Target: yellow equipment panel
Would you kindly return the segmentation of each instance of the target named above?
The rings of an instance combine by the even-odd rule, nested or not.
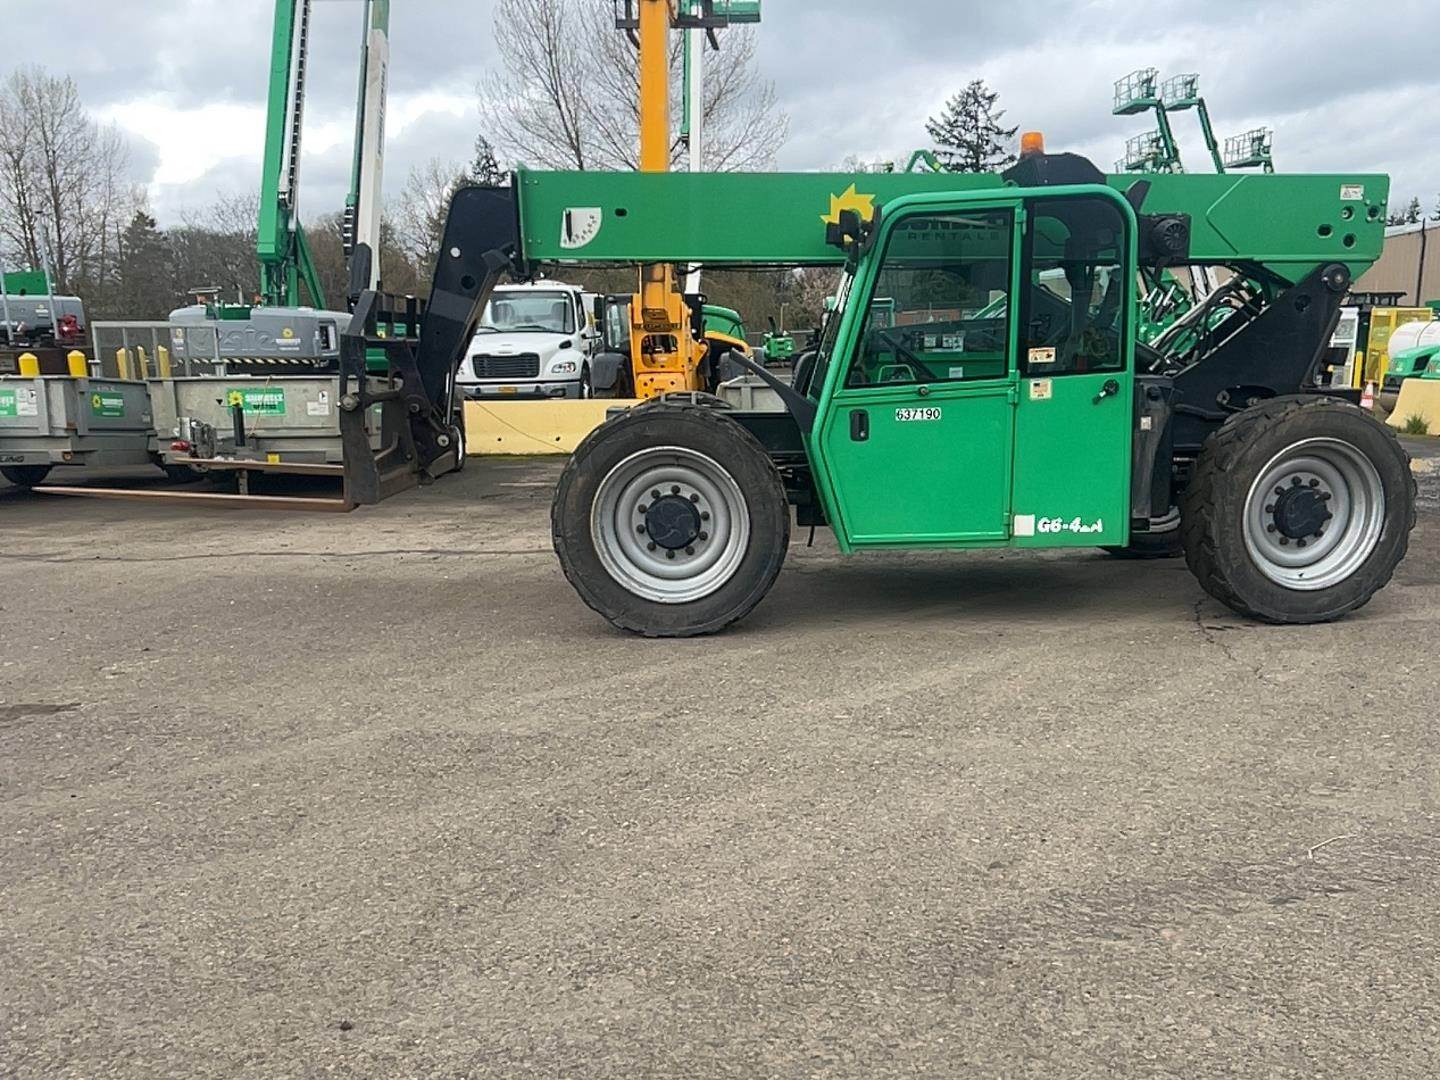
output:
[[[1364,358],[1363,369],[1357,372],[1356,387],[1362,387],[1367,381],[1382,387],[1389,362],[1389,340],[1396,328],[1407,323],[1433,320],[1435,313],[1429,308],[1376,308],[1371,312],[1369,330]]]
[[[465,401],[466,449],[468,455],[535,455],[571,453],[585,437],[605,420],[607,409],[618,406],[628,407],[638,403],[631,400],[621,400],[481,402]]]

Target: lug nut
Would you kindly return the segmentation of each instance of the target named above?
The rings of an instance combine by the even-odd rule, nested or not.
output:
[[[1332,493],[1328,492],[1323,492],[1320,497],[1322,501],[1327,502],[1331,501],[1332,497]]]
[[[1319,530],[1317,529],[1314,535],[1316,540],[1322,539],[1324,535],[1323,530]]]
[[[697,494],[692,494],[690,497],[690,501],[694,504],[698,504],[700,500],[700,496]]]
[[[1275,511],[1275,504],[1267,504],[1265,507],[1265,513],[1269,514],[1273,514]]]
[[[1298,476],[1294,476],[1291,481],[1292,487],[1300,487],[1302,484],[1302,479]]]
[[[710,513],[707,511],[701,513],[701,521],[709,521],[711,517]]]
[[[674,550],[667,550],[666,555],[667,559],[673,560],[677,557]]]
[[[703,542],[709,540],[709,534],[703,531],[698,534],[698,539]]]
[[[661,495],[660,490],[656,489],[651,491],[651,495],[652,499],[657,500],[661,499]]]
[[[685,552],[688,556],[692,556],[695,554],[695,550],[693,546],[687,546]]]
[[[1313,478],[1309,481],[1309,485],[1312,489],[1320,487],[1320,482],[1317,478]]]
[[[1289,539],[1282,536],[1279,541],[1281,546],[1289,546]]]
[[[647,513],[649,508],[647,504],[641,503],[637,508],[637,513],[643,515]]]
[[[1307,542],[1304,538],[1297,541],[1297,548],[1304,548],[1307,546]]]
[[[648,528],[643,524],[637,525],[637,532],[642,535],[646,534]]]
[[[671,494],[676,496],[680,495],[681,491],[680,486],[676,485],[672,485]]]
[[[1277,530],[1277,526],[1272,523],[1267,526],[1267,532],[1274,534]]]
[[[1283,496],[1285,491],[1284,487],[1277,486],[1275,489],[1276,496]]]
[[[657,551],[657,544],[653,542],[647,543],[647,551],[652,552]]]

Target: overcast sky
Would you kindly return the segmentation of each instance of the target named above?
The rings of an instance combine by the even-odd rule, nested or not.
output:
[[[760,60],[791,120],[791,136],[777,156],[782,169],[824,169],[854,153],[864,160],[903,158],[926,141],[924,122],[955,89],[980,76],[999,92],[1010,123],[1045,131],[1050,148],[1085,152],[1108,170],[1128,137],[1153,125],[1153,118],[1110,116],[1113,80],[1136,68],[1155,65],[1162,73],[1197,72],[1221,137],[1263,124],[1275,128],[1275,157],[1281,171],[1384,171],[1394,176],[1393,203],[1417,194],[1430,210],[1440,189],[1440,141],[1432,133],[1440,97],[1440,66],[1431,61],[1435,0],[1391,0],[1371,8],[1348,0],[1009,0],[917,0],[886,4],[858,0],[766,0]],[[204,207],[218,194],[258,189],[273,4],[268,0],[0,0],[0,31],[9,42],[0,58],[0,75],[21,58],[75,78],[91,111],[120,125],[130,138],[135,171],[163,225]],[[499,61],[493,41],[493,0],[394,0],[386,188],[396,192],[410,167],[433,156],[465,160],[478,128],[474,86]],[[341,208],[348,183],[361,18],[359,0],[316,0],[301,199],[307,217]],[[1199,170],[1205,157],[1193,116],[1181,115],[1176,124],[1189,165]]]

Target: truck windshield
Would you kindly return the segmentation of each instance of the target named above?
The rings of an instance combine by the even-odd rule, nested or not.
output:
[[[485,307],[478,329],[482,332],[496,333],[535,332],[566,334],[574,333],[576,329],[573,305],[564,292],[526,292],[522,293],[495,293]]]

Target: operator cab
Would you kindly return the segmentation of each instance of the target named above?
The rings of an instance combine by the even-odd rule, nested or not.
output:
[[[1099,184],[1065,185],[1058,193],[1024,188],[904,197],[887,204],[854,251],[816,362],[801,389],[819,408],[811,458],[833,500],[826,513],[844,549],[917,544],[1125,544],[1129,536],[1133,381],[1132,291],[1125,284],[1135,279],[1135,214],[1120,194]]]

